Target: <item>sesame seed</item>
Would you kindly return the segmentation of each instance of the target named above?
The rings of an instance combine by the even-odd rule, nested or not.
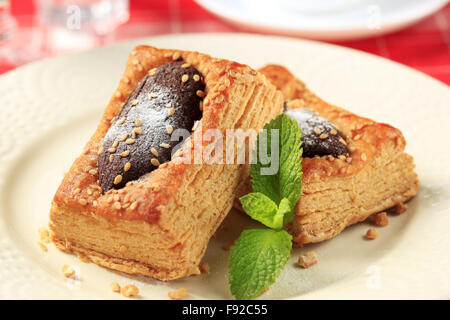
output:
[[[347,158],[343,155],[340,155],[337,157],[341,160],[345,160]]]
[[[167,125],[166,128],[166,130],[169,135],[172,134],[173,130],[173,127],[171,125]]]
[[[157,72],[157,68],[153,68],[147,73],[151,76],[154,76]]]
[[[133,59],[132,62],[133,65],[137,65],[139,62],[139,60],[135,59]]]
[[[367,157],[365,153],[362,153],[361,155],[361,159],[362,161],[366,161],[367,159]]]
[[[355,141],[360,139],[360,137],[361,137],[358,133],[354,138]]]
[[[324,133],[325,134],[322,134],[318,137],[323,140],[324,139],[328,138],[328,134]]]
[[[81,192],[81,189],[80,188],[76,188],[73,192],[73,194],[77,194]]]
[[[193,77],[193,79],[196,83],[197,82],[200,80],[200,76],[197,74],[196,73]]]
[[[103,146],[99,146],[101,147],[99,148],[97,153],[98,153],[99,156],[103,151]]]
[[[344,139],[340,138],[339,141],[341,143],[345,145],[347,145],[347,144]]]
[[[181,81],[184,83],[188,81],[189,77],[189,75],[185,74],[183,75],[182,76]]]
[[[120,202],[115,202],[113,205],[115,209],[120,210],[121,208],[122,207]]]
[[[157,160],[159,159],[153,158],[151,160],[151,164],[154,166],[158,167],[160,164],[161,163]]]
[[[87,204],[87,200],[82,198],[81,197],[78,201],[78,203],[82,205],[86,205]]]
[[[170,103],[166,104],[167,109],[168,108],[171,108],[172,107],[171,103]]]
[[[142,120],[140,119],[136,119],[135,122],[135,126],[138,127],[142,125]]]
[[[124,77],[123,80],[127,85],[128,83],[129,85],[130,81],[128,77]]]
[[[151,153],[156,157],[160,156],[159,155],[156,149],[155,148],[151,148]]]
[[[337,134],[337,130],[333,129],[329,132],[333,135],[336,135]]]
[[[129,162],[127,162],[124,166],[124,171],[127,172],[131,167],[131,163]]]
[[[127,117],[123,117],[119,120],[118,120],[117,124],[120,125],[121,125],[125,122],[126,118]]]
[[[109,162],[112,163],[114,159],[114,155],[112,153],[109,157]]]
[[[92,195],[93,193],[94,192],[90,189],[88,189],[87,192],[88,195]]]
[[[114,141],[113,145],[112,143],[112,148],[117,148],[117,147],[119,143],[118,141]]]
[[[152,100],[152,99],[157,97],[157,95],[153,93],[149,93],[147,96],[148,100]]]
[[[118,98],[122,97],[121,96],[121,92],[119,91],[115,93],[115,96]]]
[[[130,138],[126,140],[126,144],[131,145],[129,144],[134,144],[135,142],[135,140],[131,138]]]
[[[141,135],[142,134],[142,130],[139,126],[137,129],[136,127],[133,131],[138,135]]]
[[[89,174],[94,175],[96,175],[98,171],[97,169],[91,169],[90,171],[89,169]]]
[[[169,147],[170,149],[170,145],[166,143],[162,143],[161,145],[160,143],[160,147],[168,149]]]
[[[122,177],[121,175],[117,175],[114,180],[114,184],[116,185],[120,183],[122,181]]]
[[[322,133],[321,129],[317,128],[314,128],[314,132],[316,135],[320,135]]]
[[[128,138],[129,134],[127,133],[125,133],[121,138],[121,139],[119,140],[124,141]]]
[[[110,153],[114,153],[116,150],[116,148],[109,148],[108,151]]]
[[[191,66],[189,63],[184,63],[186,64],[181,65],[181,68],[184,68],[182,69],[187,68]]]
[[[216,97],[215,101],[216,103],[220,103],[224,100],[224,96],[222,95],[220,95]]]
[[[197,96],[201,97],[202,99],[205,95],[205,93],[201,90],[197,90],[197,93],[196,91]]]
[[[132,138],[135,139],[136,138],[136,134],[133,128],[132,134]]]
[[[136,201],[132,203],[129,208],[132,210],[133,210],[137,207],[138,203]]]
[[[180,58],[180,53],[179,52],[175,52],[172,57],[173,60],[176,60]]]
[[[130,151],[128,150],[126,150],[119,155],[122,157],[127,157],[130,153]]]
[[[168,111],[168,116],[172,116],[175,112],[175,110],[172,106]]]
[[[131,102],[131,105],[134,106],[138,104],[138,100],[137,99],[133,99]]]

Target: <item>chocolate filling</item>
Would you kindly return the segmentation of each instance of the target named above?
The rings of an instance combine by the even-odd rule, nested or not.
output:
[[[196,69],[181,60],[167,63],[151,71],[140,82],[130,95],[103,139],[102,144],[103,150],[99,156],[98,162],[99,182],[104,192],[114,188],[118,189],[124,187],[126,183],[154,170],[161,164],[171,160],[172,149],[181,142],[182,138],[171,142],[171,133],[178,129],[185,129],[185,133],[191,131],[195,121],[201,118],[200,104],[205,86],[202,76]]]
[[[286,114],[297,121],[302,131],[302,137],[303,157],[311,158],[315,156],[321,156],[330,155],[337,157],[340,155],[347,155],[349,152],[346,146],[345,141],[340,131],[334,125],[324,118],[305,108],[293,109],[285,108],[285,114]]]

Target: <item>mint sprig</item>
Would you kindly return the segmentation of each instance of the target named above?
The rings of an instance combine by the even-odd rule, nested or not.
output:
[[[229,266],[229,279],[231,293],[238,299],[252,299],[258,296],[273,283],[289,259],[292,246],[292,238],[286,231],[281,230],[287,223],[291,222],[295,214],[295,206],[301,194],[301,183],[302,173],[301,158],[302,154],[301,141],[301,131],[296,121],[291,119],[286,114],[282,114],[264,126],[263,132],[258,135],[257,144],[253,154],[257,160],[256,164],[252,164],[250,170],[253,192],[240,198],[243,208],[248,215],[271,229],[259,229],[245,230],[230,249]],[[270,175],[266,173],[273,164],[266,162],[273,156],[279,155],[277,171]],[[272,145],[277,148],[272,151]]]

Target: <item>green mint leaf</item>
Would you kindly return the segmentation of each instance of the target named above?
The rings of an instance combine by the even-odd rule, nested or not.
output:
[[[292,209],[291,206],[290,202],[287,198],[283,198],[280,203],[279,207],[278,208],[278,215],[282,216],[283,218],[283,226],[291,222],[295,215],[294,207]]]
[[[251,218],[260,222],[266,226],[270,228],[277,229],[281,229],[283,225],[285,210],[280,211],[275,202],[274,202],[268,197],[262,193],[255,192],[246,195],[240,198],[242,206],[245,211]]]
[[[250,172],[252,179],[252,183],[253,191],[263,193],[279,205],[283,198],[287,198],[290,202],[292,210],[294,209],[297,202],[300,197],[302,185],[301,182],[302,174],[301,157],[302,153],[301,142],[301,131],[296,121],[284,114],[282,114],[265,125],[263,133],[258,134],[257,145],[254,156],[257,156],[257,163],[251,165]],[[270,159],[272,154],[275,156],[279,154],[279,170],[274,174],[270,175],[264,174],[263,170],[268,168],[272,165],[268,163],[268,159],[264,159],[264,155]],[[272,139],[275,146],[278,146],[278,150],[272,150]],[[278,134],[274,131],[271,129],[278,129]],[[266,143],[260,144],[264,139]],[[263,138],[267,134],[267,139]]]
[[[229,280],[231,292],[237,299],[252,299],[257,297],[262,294],[264,290],[274,283],[280,272],[288,261],[292,247],[292,237],[284,230],[278,231],[267,229],[252,229],[243,231],[238,239],[230,249],[230,255],[228,263],[229,269]]]

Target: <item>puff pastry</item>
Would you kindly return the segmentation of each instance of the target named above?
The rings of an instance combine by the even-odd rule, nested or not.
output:
[[[349,154],[304,156],[303,161],[302,195],[296,207],[296,215],[292,223],[287,228],[297,245],[320,242],[334,237],[348,226],[364,220],[373,214],[400,204],[416,195],[419,187],[418,178],[414,170],[413,158],[404,152],[406,142],[401,132],[392,126],[361,117],[343,109],[327,103],[308,90],[304,84],[283,67],[270,64],[259,71],[272,81],[283,94],[290,112],[305,108],[314,112],[317,116],[327,119],[337,130],[330,129],[331,135],[339,131],[343,139],[342,143],[346,146]],[[251,191],[251,184],[247,181],[240,192],[241,196]],[[324,134],[318,129],[318,136]]]
[[[50,227],[52,239],[59,249],[76,254],[81,258],[105,267],[133,274],[147,275],[163,280],[170,280],[197,273],[199,263],[205,251],[209,240],[232,206],[238,188],[248,178],[248,165],[232,164],[194,164],[177,161],[182,155],[181,151],[165,162],[150,161],[154,168],[137,178],[132,173],[125,182],[126,175],[138,162],[115,162],[130,155],[119,149],[129,143],[134,146],[145,132],[139,131],[139,119],[133,117],[135,138],[128,136],[113,142],[106,152],[102,142],[109,141],[106,137],[113,127],[122,124],[126,126],[129,119],[121,119],[123,110],[141,102],[143,96],[138,91],[147,85],[155,87],[159,83],[150,83],[147,77],[165,68],[195,68],[181,77],[179,82],[197,81],[201,75],[205,87],[199,96],[203,97],[201,119],[202,129],[193,129],[192,135],[184,143],[191,146],[190,152],[194,151],[190,139],[199,130],[214,128],[221,130],[241,128],[258,129],[282,112],[283,96],[266,77],[247,66],[195,52],[159,49],[147,46],[138,46],[130,55],[118,87],[108,104],[97,129],[64,178],[53,199],[50,214]],[[123,176],[115,171],[113,180],[105,176],[103,189],[100,184],[99,162],[105,163],[102,174],[108,175],[108,171],[123,170]],[[174,61],[182,61],[182,65],[162,66]],[[174,113],[168,105],[165,113]],[[158,152],[152,149],[151,153],[157,157]],[[188,120],[183,125],[190,125]]]

